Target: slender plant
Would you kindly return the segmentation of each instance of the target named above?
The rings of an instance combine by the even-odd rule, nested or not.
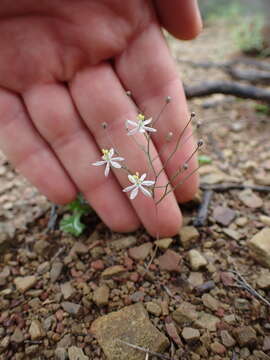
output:
[[[198,141],[195,147],[184,163],[179,164],[176,171],[166,184],[162,185],[158,185],[158,180],[170,161],[176,161],[173,158],[178,149],[182,147],[190,138],[193,134],[186,136],[186,132],[195,114],[192,112],[190,118],[182,131],[177,135],[174,148],[159,170],[156,169],[155,162],[166,147],[172,140],[174,134],[169,131],[166,137],[164,144],[159,151],[157,155],[153,157],[150,150],[151,139],[154,134],[158,131],[155,126],[162,116],[167,106],[171,103],[172,99],[168,96],[165,100],[164,104],[156,117],[148,117],[139,110],[135,119],[127,119],[123,125],[126,130],[127,136],[131,138],[135,145],[145,154],[148,165],[147,169],[141,174],[135,169],[130,169],[125,159],[114,144],[110,135],[110,130],[107,123],[102,123],[102,127],[106,133],[107,138],[110,145],[108,149],[102,149],[101,159],[91,164],[94,166],[104,166],[104,176],[108,177],[110,170],[115,169],[119,171],[125,171],[130,185],[122,189],[122,191],[129,194],[129,198],[133,200],[138,196],[145,196],[153,199],[156,211],[157,223],[158,221],[158,206],[165,198],[168,195],[185,182],[199,169],[197,168],[183,176],[189,167],[189,163],[203,143],[202,139]],[[146,140],[144,144],[139,143],[136,137],[137,134],[142,134]],[[161,195],[157,196],[157,189],[161,189]],[[200,123],[197,123],[196,128],[200,128]],[[159,238],[158,230],[155,237]],[[131,96],[130,91],[126,94]]]

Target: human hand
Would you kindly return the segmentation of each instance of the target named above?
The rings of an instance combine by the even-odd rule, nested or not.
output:
[[[200,21],[194,0],[178,1],[150,0],[140,0],[124,2],[120,0],[69,0],[49,1],[21,0],[17,2],[2,0],[0,6],[0,147],[14,166],[53,202],[63,204],[73,200],[77,192],[81,192],[107,225],[117,231],[132,231],[142,223],[151,234],[155,235],[157,231],[163,236],[173,235],[178,231],[181,221],[181,214],[177,203],[191,199],[197,188],[197,176],[193,175],[184,185],[164,199],[159,206],[159,221],[157,225],[155,208],[152,200],[139,196],[131,203],[121,189],[127,185],[126,177],[119,171],[105,179],[102,169],[94,169],[89,165],[100,157],[100,148],[111,148],[100,124],[106,121],[112,139],[116,142],[119,152],[125,156],[130,168],[141,173],[147,168],[147,161],[139,148],[134,147],[124,128],[125,120],[135,118],[137,113],[136,108],[124,92],[130,90],[136,104],[150,116],[157,114],[167,96],[172,96],[172,101],[157,125],[158,131],[153,138],[155,151],[161,148],[169,131],[178,134],[188,121],[188,112],[180,80],[160,30],[157,18],[171,32],[180,38],[187,39],[196,36],[200,29]],[[174,157],[177,161],[170,161],[160,182],[164,183],[190,155],[194,147],[192,139],[178,150]],[[160,156],[157,167],[166,160],[174,145],[175,136]],[[196,160],[192,160],[189,167],[189,173],[196,167]]]

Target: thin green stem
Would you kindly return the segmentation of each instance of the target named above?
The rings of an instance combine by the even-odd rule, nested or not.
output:
[[[179,147],[180,142],[183,135],[189,125],[190,124],[193,117],[191,115],[189,120],[179,135],[175,146],[172,152],[167,159],[161,169],[157,174],[157,179],[160,175],[165,169],[168,163],[174,155],[178,149]]]
[[[186,181],[201,167],[199,166],[196,168],[183,179],[177,184],[173,187],[167,192],[162,195],[162,197],[154,204],[158,205],[166,196],[172,192],[173,192]]]

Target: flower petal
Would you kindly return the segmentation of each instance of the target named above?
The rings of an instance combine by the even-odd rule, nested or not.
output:
[[[92,163],[92,165],[97,166],[103,165],[107,162],[105,161],[97,161],[99,162]]]
[[[149,132],[155,132],[158,131],[154,128],[149,127],[145,126],[144,125],[144,129]]]
[[[145,189],[142,185],[139,187],[141,191],[142,191],[144,195],[148,197],[152,197],[152,194],[149,190]]]
[[[122,161],[126,160],[122,157],[114,157],[116,158],[111,158],[112,161]]]
[[[150,118],[148,119],[144,121],[143,120],[143,125],[147,125],[151,123],[152,122],[152,118]]]
[[[130,186],[129,186],[125,188],[121,191],[126,192],[133,190],[136,186],[137,185],[132,185]]]
[[[129,181],[134,184],[136,183],[136,179],[135,181],[134,176],[129,174],[128,177]]]
[[[143,174],[142,174],[139,180],[140,180],[140,182],[144,181],[144,180],[146,177],[146,173],[145,173]]]
[[[139,128],[137,127],[133,129],[128,131],[128,136],[130,136],[136,134],[139,130]]]
[[[126,122],[126,126],[128,124],[134,126],[138,126],[138,123],[134,121],[128,120]]]
[[[141,184],[141,185],[146,186],[153,186],[155,183],[155,181],[145,180],[147,181],[143,181]]]
[[[132,191],[130,195],[130,199],[133,200],[137,195],[139,190],[140,189],[136,186]]]
[[[121,165],[116,162],[111,160],[110,162],[111,166],[115,167],[113,168],[119,168],[117,169],[121,168]]]
[[[106,178],[108,176],[110,169],[110,164],[108,161],[107,163],[104,174],[105,174]]]

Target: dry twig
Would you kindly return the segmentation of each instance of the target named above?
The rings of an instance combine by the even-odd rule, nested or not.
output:
[[[266,89],[250,85],[245,85],[234,82],[216,81],[211,82],[203,82],[198,85],[190,86],[185,85],[184,87],[187,98],[200,97],[208,96],[214,94],[218,93],[222,94],[231,95],[242,98],[247,99],[251,99],[264,102],[270,104],[270,91]]]
[[[235,285],[233,286],[247,291],[252,295],[260,300],[266,305],[270,307],[270,302],[257,292],[245,279],[237,270],[229,270],[229,272],[233,274],[237,285]]]
[[[270,186],[258,185],[250,185],[231,183],[223,183],[219,184],[209,185],[205,184],[201,184],[200,187],[203,190],[212,190],[218,192],[223,192],[231,190],[240,190],[249,189],[260,192],[266,192],[266,193],[270,192]]]
[[[193,221],[193,225],[196,227],[200,227],[205,225],[207,219],[208,211],[211,200],[213,196],[213,190],[209,190],[209,189],[204,192],[204,193],[202,201],[198,210],[198,213],[196,217]]]
[[[163,355],[159,353],[152,351],[151,351],[148,349],[146,349],[137,345],[132,344],[122,340],[118,339],[118,341],[134,349],[144,352],[149,355],[156,356],[158,358],[165,360],[172,360],[171,358],[165,355]]]

